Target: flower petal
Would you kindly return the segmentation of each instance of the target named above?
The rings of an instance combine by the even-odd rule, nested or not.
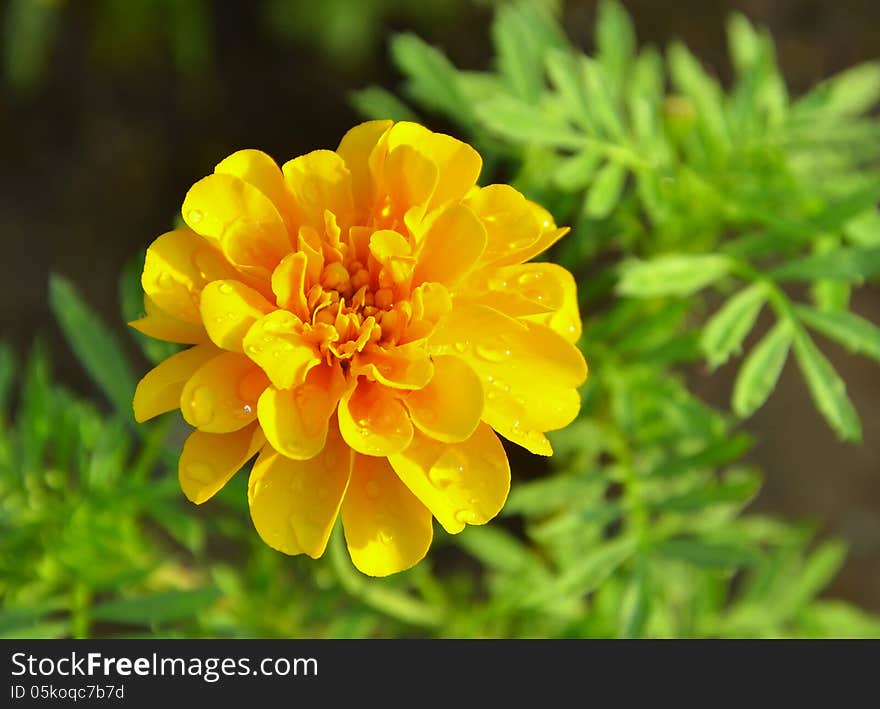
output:
[[[325,224],[325,209],[334,214],[340,227],[345,231],[353,223],[354,209],[352,190],[352,175],[342,157],[333,151],[317,150],[287,162],[283,165],[282,170],[285,180],[302,212],[307,223],[322,231]]]
[[[375,200],[375,187],[369,163],[370,156],[382,136],[393,125],[391,120],[376,120],[362,123],[349,130],[342,139],[336,151],[344,161],[351,174],[352,190],[355,203],[362,208],[372,205]]]
[[[201,290],[208,281],[236,277],[235,269],[223,260],[222,255],[199,235],[184,227],[160,235],[147,249],[141,282],[145,292],[159,308],[178,319],[200,325],[199,298]]]
[[[475,184],[482,166],[482,158],[472,147],[448,135],[433,132],[418,124],[410,122],[398,122],[388,131],[387,142],[389,155],[400,145],[409,145],[421,153],[437,166],[439,173],[438,182],[429,206],[429,211],[450,201],[462,198]]]
[[[466,524],[483,524],[496,516],[505,503],[510,487],[510,469],[506,454],[499,439],[488,425],[481,423],[471,437],[462,442],[454,444],[440,443],[418,433],[409,448],[402,453],[389,457],[389,461],[396,473],[417,498],[430,510],[447,532],[454,534],[460,532]]]
[[[200,310],[207,331],[211,339],[218,347],[235,352],[243,352],[242,340],[253,323],[276,308],[258,292],[235,280],[223,280],[210,283],[202,290]]]
[[[347,443],[357,452],[370,456],[387,456],[405,449],[409,444],[413,435],[413,428],[405,408],[389,389],[379,384],[360,379],[355,387],[349,390],[342,398],[339,405],[339,422],[340,430]]]
[[[181,487],[187,498],[196,504],[202,504],[219,491],[237,471],[265,445],[265,439],[258,425],[255,421],[249,426],[232,433],[217,434],[194,430],[185,442],[179,462],[178,474]]]
[[[473,268],[486,246],[486,231],[482,223],[470,209],[460,204],[454,204],[443,210],[430,224],[420,241],[413,278],[414,286],[427,281],[443,283],[450,286],[454,285]]]
[[[149,296],[145,294],[144,301],[145,316],[127,324],[143,334],[156,339],[183,344],[198,344],[208,341],[208,335],[203,325],[179,319],[159,308]]]
[[[251,472],[248,489],[248,498],[252,520],[258,533],[265,543],[283,553],[292,555],[305,553],[314,558],[320,557],[324,551],[348,485],[353,454],[340,438],[337,428],[333,425],[325,446],[319,454],[306,461],[292,460],[267,447],[263,449]]]
[[[538,454],[550,455],[552,450],[543,432],[560,428],[571,422],[579,410],[579,398],[576,389],[586,378],[587,368],[582,355],[574,346],[545,326],[512,319],[488,307],[477,305],[461,305],[452,310],[430,340],[432,350],[438,354],[457,354],[471,366],[483,381],[485,400],[483,419],[503,436]]]
[[[405,215],[411,207],[419,207],[419,218],[424,214],[437,187],[439,179],[439,170],[437,165],[417,149],[409,145],[400,145],[388,153],[382,169],[382,182],[389,199],[385,206],[386,212],[382,212],[379,216],[386,219],[390,218],[402,222]]]
[[[242,271],[256,277],[265,277],[290,249],[290,241],[284,221],[271,200],[256,187],[242,179],[231,174],[215,173],[200,180],[187,193],[182,210],[185,221],[192,229],[220,247],[227,259]]]
[[[215,168],[214,172],[236,176],[252,185],[269,198],[281,216],[289,234],[296,234],[300,220],[299,211],[291,193],[284,181],[281,170],[273,158],[261,151],[252,149],[238,150],[220,162]]]
[[[308,266],[308,258],[306,254],[301,252],[294,252],[286,256],[273,271],[271,279],[272,289],[276,297],[278,306],[291,311],[302,320],[308,320],[309,311],[306,299],[306,292],[307,288],[306,277]]]
[[[300,333],[301,322],[289,311],[277,310],[266,315],[251,326],[243,340],[244,352],[265,371],[274,386],[280,389],[288,389],[304,382],[308,371],[320,362],[320,356],[315,346]]]
[[[339,364],[319,365],[310,370],[304,383],[293,389],[283,389],[267,388],[259,398],[258,409],[260,423],[269,442],[275,450],[287,457],[300,460],[307,460],[318,454],[325,445],[330,418],[335,410],[345,386],[345,379]]]
[[[151,370],[140,380],[136,388],[133,400],[133,408],[136,421],[143,422],[158,415],[179,408],[182,391],[186,383],[200,367],[220,353],[212,343],[205,343],[179,352],[166,359]]]
[[[535,244],[541,235],[541,226],[534,213],[530,208],[528,200],[517,190],[507,185],[493,184],[472,191],[463,202],[482,220],[487,232],[487,244],[481,263],[500,265],[517,262],[515,254]]]
[[[451,442],[463,441],[472,435],[480,421],[484,404],[483,386],[480,379],[471,367],[458,357],[446,355],[438,355],[433,358],[434,371],[430,382],[423,388],[409,393],[404,402],[416,427],[431,437],[440,441]]]
[[[353,563],[361,572],[371,576],[385,576],[410,568],[424,557],[431,544],[433,533],[431,513],[398,478],[386,459],[355,455],[351,479],[342,507],[342,519],[346,541]]]
[[[191,425],[203,431],[213,433],[225,433],[238,430],[250,424],[257,416],[257,400],[268,385],[268,379],[260,368],[244,355],[232,352],[223,352],[200,367],[187,382],[181,393],[180,406],[184,419]]]
[[[423,347],[395,347],[388,349],[372,345],[354,357],[351,369],[353,376],[364,374],[371,380],[395,389],[421,389],[431,380],[433,373],[433,365]]]

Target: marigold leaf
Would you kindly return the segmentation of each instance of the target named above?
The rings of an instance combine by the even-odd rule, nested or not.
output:
[[[410,92],[423,105],[455,116],[460,119],[467,119],[470,115],[470,106],[458,83],[457,71],[442,52],[411,33],[403,33],[392,38],[390,46],[391,57],[398,68],[410,78]]]
[[[764,404],[775,386],[785,364],[792,341],[792,327],[788,321],[780,321],[750,352],[739,371],[734,387],[732,402],[732,408],[737,415],[743,418],[749,416]]]
[[[212,604],[220,595],[219,589],[211,587],[188,590],[177,590],[163,591],[151,594],[109,601],[95,606],[91,611],[92,617],[98,620],[136,625],[146,625],[151,626],[167,622],[188,618]]]
[[[553,117],[530,105],[510,96],[502,95],[480,102],[475,109],[478,119],[492,133],[515,142],[566,148],[577,148],[583,145],[584,137],[573,129],[564,121]]]
[[[708,541],[695,538],[675,538],[662,541],[653,546],[657,552],[667,557],[687,562],[699,567],[718,568],[724,568],[748,566],[760,560],[760,555],[755,550],[743,545]]]
[[[880,362],[880,327],[857,315],[846,311],[824,311],[802,306],[798,306],[795,311],[802,321],[815,330],[840,343],[851,352],[868,356]]]
[[[599,5],[596,28],[596,40],[598,61],[604,66],[605,70],[615,86],[622,86],[628,69],[635,53],[636,43],[635,31],[631,19],[622,5],[616,0],[602,0]]]
[[[135,386],[135,378],[128,363],[126,355],[115,335],[102,323],[100,319],[83,301],[72,284],[65,278],[54,275],[50,278],[49,297],[50,306],[71,348],[86,371],[122,415],[128,418],[132,417],[131,402]]]
[[[880,100],[880,62],[869,62],[847,69],[817,86],[793,106],[796,113],[807,114],[816,110],[830,118],[841,118],[857,116],[867,111]]]
[[[585,206],[585,214],[592,218],[599,219],[607,217],[619,201],[625,182],[627,174],[627,169],[622,163],[609,161],[599,171],[588,194]]]
[[[766,290],[762,284],[755,284],[744,289],[726,301],[707,323],[700,338],[700,344],[709,364],[713,369],[722,365],[735,353],[740,353],[743,341],[753,327],[758,315],[766,300]]]
[[[774,269],[768,275],[779,280],[808,281],[822,279],[859,280],[880,274],[880,248],[841,248],[827,253],[807,256]]]
[[[846,393],[845,384],[830,363],[815,345],[809,335],[802,331],[797,331],[794,338],[794,349],[797,360],[817,408],[841,439],[857,442],[861,440],[861,425],[857,414]]]
[[[390,119],[396,121],[409,121],[418,122],[419,118],[407,105],[390,92],[380,87],[374,86],[350,93],[350,101],[354,108],[363,116],[370,119]]]
[[[617,288],[619,294],[642,297],[669,295],[689,295],[711,284],[727,274],[731,266],[731,261],[723,255],[709,254],[668,254],[648,261],[630,260],[622,264],[620,277]]]
[[[539,567],[537,559],[512,535],[498,526],[468,526],[465,531],[455,537],[456,542],[469,553],[490,568],[507,573],[518,573]]]

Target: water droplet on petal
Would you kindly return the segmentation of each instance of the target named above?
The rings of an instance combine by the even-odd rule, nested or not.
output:
[[[204,483],[208,483],[212,481],[214,477],[214,473],[213,469],[209,464],[201,462],[194,462],[186,465],[185,472],[188,477],[198,482]]]
[[[465,524],[472,523],[476,518],[476,514],[471,510],[462,509],[455,512],[454,517],[459,523]]]
[[[475,348],[475,352],[477,356],[488,362],[495,363],[502,361],[507,356],[511,353],[509,349],[501,349],[490,347],[483,345],[477,345]]]
[[[197,224],[203,220],[204,216],[202,211],[195,209],[193,209],[188,212],[187,217],[187,222],[193,225]]]
[[[231,285],[223,281],[218,287],[219,292],[225,295],[228,295],[232,293],[233,289]]]
[[[243,412],[247,415],[248,415],[252,414],[253,410],[252,406],[249,404],[245,404],[243,407]]]
[[[457,351],[461,353],[466,352],[470,346],[469,342],[461,341],[455,343],[454,346]]]
[[[194,389],[192,393],[190,403],[191,409],[192,423],[197,427],[205,426],[213,420],[215,415],[215,407],[216,393],[214,389],[206,386],[201,386]]]
[[[392,543],[394,538],[391,534],[384,530],[380,530],[378,533],[378,538],[383,544],[388,545]]]

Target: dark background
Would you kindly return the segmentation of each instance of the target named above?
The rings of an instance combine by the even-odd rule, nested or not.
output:
[[[47,275],[54,270],[72,279],[92,306],[121,332],[116,279],[124,263],[171,225],[187,188],[224,156],[242,147],[259,147],[282,161],[316,148],[334,148],[344,131],[359,120],[348,101],[349,91],[374,83],[394,89],[398,82],[387,55],[387,39],[393,32],[409,28],[443,49],[459,67],[484,68],[489,60],[488,27],[492,10],[487,2],[298,1],[214,2],[199,4],[201,14],[182,19],[172,0],[42,0],[52,10],[34,49],[21,39],[24,26],[9,19],[29,1],[0,3],[5,70],[0,98],[0,155],[4,166],[0,194],[0,335],[23,356],[37,332],[47,335],[59,379],[82,392],[93,393],[52,320],[46,303]],[[824,533],[842,536],[850,543],[850,558],[829,592],[880,612],[880,376],[876,365],[824,342],[825,349],[844,378],[864,426],[864,446],[841,445],[815,412],[803,383],[789,364],[773,397],[748,425],[760,442],[751,458],[766,470],[765,485],[753,509],[814,521]],[[730,76],[724,33],[725,18],[735,9],[768,28],[775,38],[781,67],[795,94],[844,67],[880,56],[880,4],[874,0],[827,1],[809,0],[673,1],[625,0],[641,40],[662,46],[679,37],[723,79]],[[589,48],[596,2],[584,0],[564,3],[565,26],[576,43]],[[727,404],[736,362],[715,375],[693,371],[691,385],[714,404]],[[858,293],[854,310],[880,323],[880,293]],[[142,372],[146,366],[132,345],[130,352]]]

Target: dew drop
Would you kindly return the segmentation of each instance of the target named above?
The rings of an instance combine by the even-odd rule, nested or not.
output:
[[[206,425],[214,419],[215,413],[215,404],[216,394],[214,390],[206,386],[201,386],[194,389],[192,393],[190,402],[191,408],[191,414],[193,418],[193,423],[198,427]]]
[[[470,510],[462,509],[455,512],[454,517],[459,523],[466,524],[471,523],[475,520],[476,514]]]
[[[251,415],[253,411],[253,407],[249,404],[245,404],[243,407],[243,412],[247,415]]]
[[[462,353],[466,352],[470,346],[469,342],[459,341],[454,344],[455,349],[459,352]]]
[[[233,292],[233,288],[229,283],[223,282],[218,287],[219,292],[225,295],[229,295]]]
[[[378,538],[383,544],[388,545],[392,543],[394,538],[391,534],[384,530],[380,530],[378,534]]]
[[[193,209],[188,212],[187,217],[187,222],[193,225],[197,224],[203,220],[204,216],[202,211],[195,209]]]
[[[510,354],[510,349],[500,349],[489,347],[482,345],[477,345],[475,348],[476,355],[487,362],[496,363],[501,361]]]
[[[160,290],[168,290],[173,286],[175,282],[172,276],[169,272],[161,272],[156,279],[156,284]]]
[[[193,462],[188,464],[185,469],[185,471],[188,477],[198,482],[205,483],[211,482],[214,476],[214,472],[212,467],[209,464],[200,462],[198,463]]]

